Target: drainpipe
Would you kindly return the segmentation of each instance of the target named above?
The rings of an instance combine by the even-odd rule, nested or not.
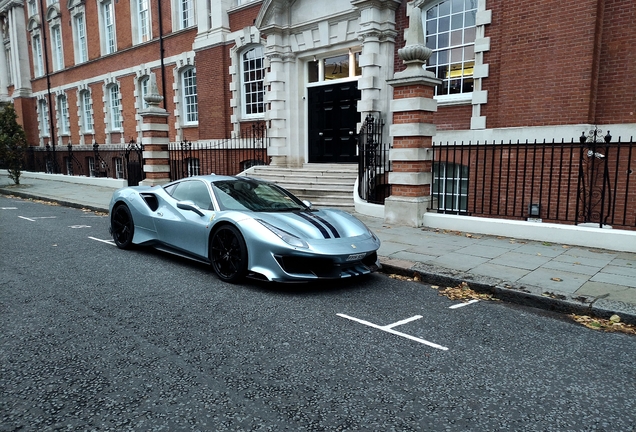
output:
[[[53,173],[58,173],[56,156],[55,129],[53,122],[53,110],[51,96],[51,91],[50,74],[48,62],[48,47],[45,28],[46,27],[45,22],[46,12],[43,6],[43,0],[39,0],[40,10],[42,17],[41,23],[42,29],[42,50],[44,54],[45,76],[46,74],[47,87],[48,107],[49,115],[50,139],[52,148],[53,166]]]
[[[160,59],[161,67],[162,94],[163,98],[163,108],[166,109],[166,80],[165,75],[164,52],[163,27],[162,15],[161,0],[157,0],[158,8],[159,30]]]

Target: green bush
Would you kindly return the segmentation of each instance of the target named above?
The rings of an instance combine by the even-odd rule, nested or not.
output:
[[[26,136],[22,127],[17,121],[17,116],[13,104],[10,104],[0,111],[0,160],[8,170],[9,176],[15,184],[19,184],[24,160],[24,155],[27,147]]]

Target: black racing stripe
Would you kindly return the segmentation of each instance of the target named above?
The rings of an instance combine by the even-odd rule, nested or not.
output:
[[[311,216],[317,219],[325,225],[331,232],[335,239],[336,238],[340,238],[339,232],[337,230],[334,226],[327,221],[321,217],[312,213]]]
[[[292,212],[295,214],[301,217],[309,222],[317,228],[318,228],[325,239],[330,238],[329,234],[325,228],[320,224],[316,221],[307,215],[300,212]]]

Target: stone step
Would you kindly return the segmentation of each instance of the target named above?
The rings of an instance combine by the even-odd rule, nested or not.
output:
[[[310,201],[315,208],[336,208],[348,211],[354,211],[353,191],[358,169],[356,164],[305,164],[300,168],[289,168],[274,166],[255,166],[240,174],[273,182],[288,190],[299,198]]]

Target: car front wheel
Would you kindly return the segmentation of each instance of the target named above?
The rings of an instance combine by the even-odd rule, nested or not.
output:
[[[210,241],[210,249],[209,258],[216,273],[220,279],[226,282],[233,283],[238,282],[244,278],[247,272],[247,248],[243,237],[238,229],[230,225],[224,225],[214,232]]]
[[[116,245],[121,249],[128,249],[132,247],[132,242],[134,234],[134,225],[131,213],[127,205],[121,204],[114,209],[111,216],[111,232]]]

